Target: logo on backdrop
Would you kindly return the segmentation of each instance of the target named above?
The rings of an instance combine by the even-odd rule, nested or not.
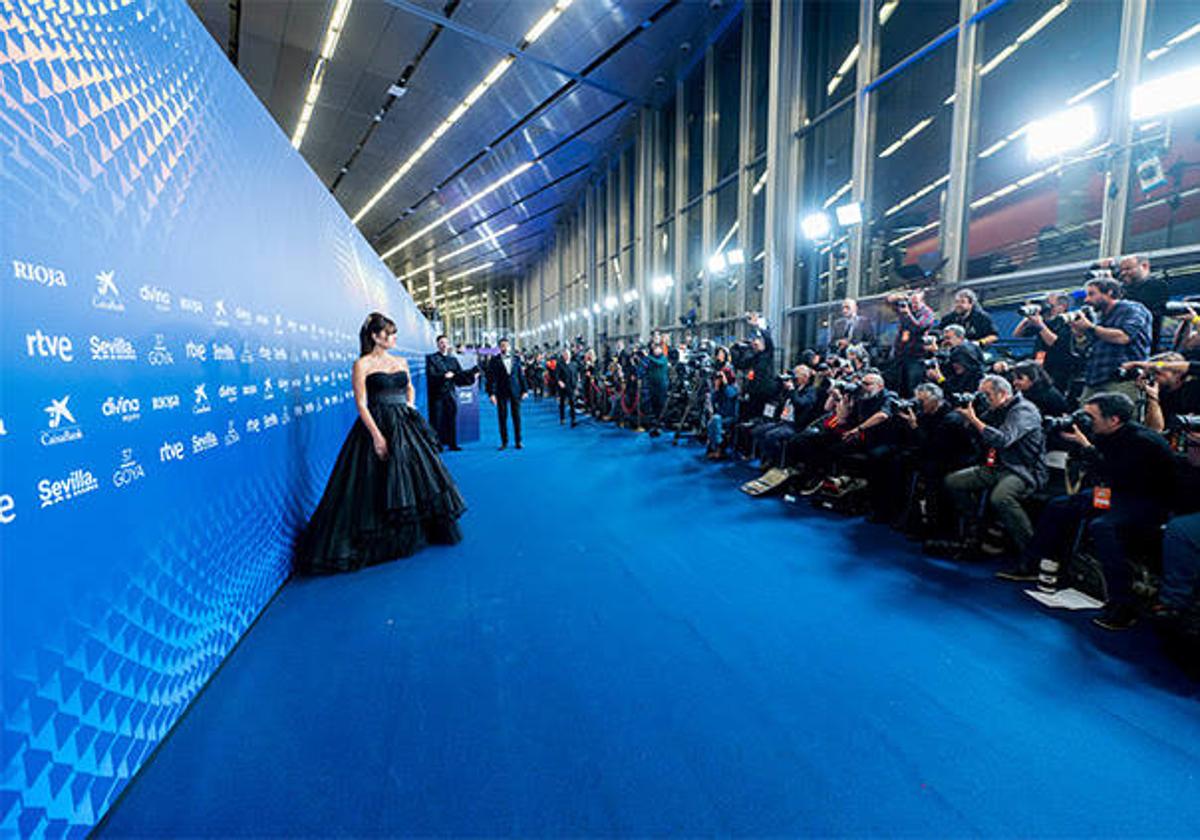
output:
[[[145,284],[139,288],[139,297],[160,312],[168,312],[171,310],[172,300],[171,294],[167,291],[156,286]]]
[[[206,383],[200,383],[193,389],[194,401],[192,409],[193,413],[197,415],[207,413],[211,411],[211,405],[206,392]]]
[[[15,508],[15,500],[10,494],[0,494],[0,524],[10,524],[16,519]]]
[[[136,398],[127,398],[123,396],[114,397],[110,396],[101,405],[102,411],[105,417],[118,417],[125,422],[131,422],[140,418],[140,400]]]
[[[278,423],[278,416],[274,413],[268,413],[263,416],[263,427],[264,429],[277,427]]]
[[[274,398],[274,390],[272,380],[268,377],[263,380],[262,394],[263,400],[270,400]]]
[[[0,437],[7,436],[8,433],[5,424],[4,419],[0,416]]]
[[[207,361],[208,355],[208,347],[202,342],[187,341],[185,345],[185,354],[186,358],[200,361]]]
[[[174,365],[173,355],[167,347],[164,334],[160,333],[155,333],[154,345],[146,355],[151,366],[159,366]]]
[[[33,358],[48,358],[57,359],[63,362],[72,362],[74,358],[72,341],[68,336],[43,333],[39,328],[32,333],[26,334],[26,340],[27,354]]]
[[[218,398],[226,400],[231,403],[236,402],[238,394],[237,386],[233,385],[220,385],[218,389]]]
[[[228,313],[224,300],[219,299],[214,302],[214,308],[213,323],[217,326],[229,326]]]
[[[60,287],[64,288],[68,285],[65,273],[61,270],[34,263],[14,259],[12,262],[14,279],[35,283],[47,287]]]
[[[181,441],[172,442],[165,440],[159,450],[160,462],[180,461],[185,459],[185,444]]]
[[[76,441],[83,438],[83,431],[78,425],[68,405],[70,394],[58,399],[51,399],[50,404],[43,409],[48,415],[47,429],[41,432],[40,441],[43,446],[51,446]]]
[[[122,487],[133,483],[145,477],[145,473],[143,467],[133,457],[131,448],[121,450],[121,457],[119,465],[111,476],[114,487]]]
[[[167,394],[163,395],[156,395],[151,397],[151,407],[153,411],[172,410],[180,407],[181,401],[179,395],[175,394]]]
[[[229,420],[227,430],[224,437],[224,442],[225,446],[231,446],[239,442],[240,436],[235,427],[235,423],[233,420]]]
[[[256,418],[248,418],[246,422],[246,431],[250,433],[257,433],[261,431],[261,422]]]
[[[40,480],[37,485],[41,509],[65,502],[99,489],[99,482],[89,470],[83,469],[74,469],[64,478],[55,480],[45,479]]]
[[[100,336],[92,335],[89,340],[92,361],[136,361],[137,354],[133,344],[127,339],[121,336],[116,336],[110,339],[101,338]]]
[[[197,435],[193,434],[191,437],[193,454],[198,454],[218,446],[218,440],[216,435],[212,431],[208,431],[201,435]]]
[[[120,293],[114,279],[115,272],[110,270],[101,272],[95,275],[97,283],[96,290],[92,297],[91,304],[93,308],[115,312],[122,312],[126,309]]]
[[[254,355],[250,348],[249,342],[245,342],[243,345],[243,349],[240,357],[240,361],[245,364],[253,363],[255,359]]]
[[[179,307],[181,311],[193,314],[202,315],[204,311],[203,304],[200,300],[179,296]]]
[[[219,343],[215,341],[211,344],[212,357],[215,361],[230,362],[236,361],[236,355],[234,350],[230,344],[224,343]]]

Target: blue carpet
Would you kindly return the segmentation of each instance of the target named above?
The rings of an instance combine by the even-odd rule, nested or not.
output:
[[[560,429],[548,406],[528,405],[527,450],[498,453],[490,413],[483,442],[447,458],[469,503],[463,544],[351,575],[289,583],[115,808],[100,833],[107,836],[354,835],[1195,835],[1200,828],[1200,692],[1158,650],[1150,633],[1102,634],[1083,616],[1044,612],[1011,584],[993,583],[988,569],[933,561],[886,529],[736,492],[742,469],[702,462],[697,449],[585,422],[576,430]]]

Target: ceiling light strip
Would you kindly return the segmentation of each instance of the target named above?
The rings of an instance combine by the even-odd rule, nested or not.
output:
[[[329,62],[333,56],[353,0],[336,0],[322,40],[322,45],[312,72],[308,89],[304,101],[300,118],[293,133],[291,141],[293,148],[299,149],[303,141],[322,87],[324,78]]]
[[[437,263],[442,263],[454,257],[470,251],[487,243],[499,244],[495,242],[498,236],[504,235],[517,228],[518,224],[514,223],[494,233],[490,233],[482,237],[478,240],[437,258]]]
[[[510,53],[494,66],[491,70],[451,112],[419,146],[400,167],[396,169],[383,185],[351,219],[356,224],[392,189],[433,146],[507,71],[516,59],[515,55]],[[570,4],[573,0],[558,0],[553,6],[526,35],[518,50],[523,50],[534,43],[545,32]]]

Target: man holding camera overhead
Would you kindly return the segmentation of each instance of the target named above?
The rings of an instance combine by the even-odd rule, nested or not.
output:
[[[1136,383],[1121,372],[1125,362],[1144,360],[1150,356],[1152,321],[1150,312],[1139,302],[1121,299],[1123,287],[1117,280],[1107,277],[1094,277],[1086,283],[1086,300],[1099,316],[1098,322],[1094,322],[1081,310],[1069,323],[1075,335],[1090,335],[1094,340],[1088,352],[1085,367],[1085,386],[1082,401],[1098,393],[1121,393],[1136,402],[1140,393]]]
[[[1057,389],[1064,394],[1069,393],[1072,380],[1076,375],[1079,359],[1075,352],[1073,335],[1065,316],[1071,306],[1071,297],[1065,294],[1054,293],[1047,295],[1044,302],[1028,302],[1020,308],[1022,319],[1014,328],[1013,336],[1019,338],[1034,335],[1034,361],[1042,365]]]
[[[924,349],[924,335],[934,323],[935,316],[931,308],[924,303],[924,290],[917,289],[906,293],[892,293],[887,296],[886,301],[894,307],[898,322],[898,329],[893,349],[893,358],[896,364],[896,384],[902,396],[911,397],[915,386],[925,380]]]

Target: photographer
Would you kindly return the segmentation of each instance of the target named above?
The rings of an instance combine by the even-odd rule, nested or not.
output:
[[[1097,265],[1108,270],[1115,275],[1122,285],[1124,299],[1141,303],[1152,315],[1151,352],[1158,347],[1162,323],[1169,295],[1168,285],[1165,279],[1152,273],[1148,257],[1136,255],[1126,255],[1116,261],[1109,259],[1101,260]]]
[[[1015,389],[1036,406],[1044,417],[1061,415],[1067,413],[1069,409],[1068,402],[1061,392],[1054,386],[1045,368],[1033,361],[1027,361],[1017,364],[1011,371],[1011,380]]]
[[[967,425],[965,418],[945,401],[943,391],[938,385],[927,382],[916,387],[913,401],[895,401],[894,412],[900,432],[897,449],[870,463],[869,484],[873,517],[876,521],[890,520],[907,507],[910,511],[916,508],[917,500],[897,491],[913,486],[910,477],[915,473],[921,476],[925,494],[926,521],[934,531],[942,530],[952,506],[945,493],[944,479],[950,472],[970,466],[978,457],[973,430]],[[919,528],[920,522],[896,523]]]
[[[785,462],[803,465],[808,475],[802,492],[809,496],[820,487],[838,458],[858,453],[868,453],[872,459],[883,457],[893,438],[890,427],[896,395],[886,389],[883,377],[876,371],[863,376],[860,386],[850,382],[832,383],[827,408],[833,410],[819,421],[814,423],[796,440],[795,453],[790,446],[785,453]]]
[[[874,329],[869,319],[859,314],[856,300],[847,298],[841,302],[841,316],[834,321],[830,329],[830,338],[828,349],[830,355],[842,354],[852,345],[870,345],[875,341]]]
[[[706,457],[712,460],[724,459],[726,453],[727,437],[727,430],[736,420],[738,397],[738,390],[735,373],[728,362],[728,351],[723,347],[718,347],[714,356],[714,368],[711,373],[711,383],[710,400],[712,408],[712,415],[707,424],[707,446]]]
[[[746,398],[741,415],[744,420],[752,420],[762,415],[764,407],[778,397],[779,387],[775,373],[774,344],[769,331],[756,313],[751,313],[747,315],[748,324],[757,331],[751,341],[749,353],[736,363],[739,368],[746,371]]]
[[[968,528],[969,537],[978,533],[976,492],[983,490],[988,491],[988,505],[996,514],[1005,532],[1021,552],[1032,536],[1032,525],[1020,501],[1045,484],[1048,475],[1043,460],[1045,449],[1041,415],[1036,406],[1013,391],[1012,385],[1001,376],[990,374],[981,381],[980,392],[987,401],[986,422],[978,416],[971,404],[958,409],[977,434],[987,453],[985,464],[953,472],[946,477],[945,484]],[[982,546],[989,553],[996,553],[992,546]]]
[[[1163,535],[1162,568],[1162,581],[1154,611],[1160,618],[1189,609],[1200,610],[1200,428],[1186,433],[1182,438],[1183,454],[1177,457],[1177,483],[1174,506],[1175,517],[1169,520]]]
[[[944,331],[948,326],[957,325],[962,327],[966,338],[983,346],[996,341],[999,337],[992,318],[979,304],[976,293],[970,289],[962,289],[955,294],[954,299],[953,310],[942,317],[939,325]]]
[[[778,465],[782,455],[790,442],[804,431],[820,412],[824,393],[815,383],[814,371],[802,363],[794,368],[791,376],[783,379],[783,403],[775,421],[761,423],[754,427],[751,434],[764,467]]]
[[[1074,350],[1074,338],[1064,314],[1070,309],[1071,299],[1068,295],[1055,293],[1047,295],[1044,304],[1028,303],[1021,307],[1022,320],[1014,327],[1013,336],[1019,338],[1032,334],[1034,338],[1034,361],[1042,365],[1056,387],[1064,394],[1068,393],[1080,361]]]
[[[1038,566],[1056,576],[1081,522],[1087,519],[1097,558],[1104,569],[1108,601],[1104,612],[1095,622],[1108,629],[1124,629],[1135,621],[1130,551],[1155,545],[1171,505],[1174,469],[1172,454],[1164,439],[1133,420],[1135,405],[1126,395],[1101,393],[1086,399],[1082,411],[1090,429],[1085,435],[1078,421],[1059,433],[1063,439],[1079,447],[1079,458],[1085,463],[1090,490],[1052,500],[1039,519],[1038,528],[1016,565],[997,575],[1010,580],[1036,580]]]
[[[940,363],[936,357],[927,364],[926,377],[946,391],[952,393],[975,391],[983,374],[984,360],[982,351],[976,343],[967,339],[962,325],[952,324],[945,327],[942,334],[948,349],[946,356],[947,371],[943,372]]]
[[[1183,301],[1178,306],[1182,311],[1174,316],[1180,319],[1172,342],[1172,349],[1182,354],[1191,361],[1200,361],[1200,310],[1200,301]]]
[[[893,358],[896,365],[896,385],[901,394],[906,397],[912,396],[913,387],[925,380],[924,349],[924,335],[934,323],[935,314],[924,302],[924,292],[918,289],[907,293],[891,293],[885,300],[894,307],[898,322],[898,329],[893,349]]]
[[[560,425],[566,422],[566,415],[569,408],[570,422],[570,427],[574,428],[577,424],[575,398],[580,376],[578,363],[572,358],[571,349],[564,349],[555,366],[554,373],[559,404]]]
[[[1177,415],[1200,413],[1200,362],[1188,362],[1181,354],[1170,352],[1160,354],[1147,361],[1125,363],[1124,368],[1138,370],[1144,375],[1137,380],[1146,396],[1146,408],[1145,423],[1153,431],[1161,432],[1171,427]]]
[[[651,437],[657,437],[661,434],[660,427],[663,412],[665,408],[669,383],[670,364],[662,343],[651,344],[650,353],[644,360],[642,380],[643,387],[642,394],[642,414],[649,419],[649,433]]]
[[[1084,373],[1085,387],[1082,399],[1085,403],[1089,397],[1097,393],[1123,393],[1135,402],[1138,397],[1138,387],[1134,382],[1121,378],[1121,367],[1125,362],[1144,360],[1151,354],[1151,314],[1141,303],[1121,299],[1122,287],[1116,280],[1101,277],[1090,280],[1086,285],[1087,302],[1100,316],[1099,323],[1094,323],[1081,311],[1069,324],[1076,335],[1089,335],[1095,339],[1088,351]]]

